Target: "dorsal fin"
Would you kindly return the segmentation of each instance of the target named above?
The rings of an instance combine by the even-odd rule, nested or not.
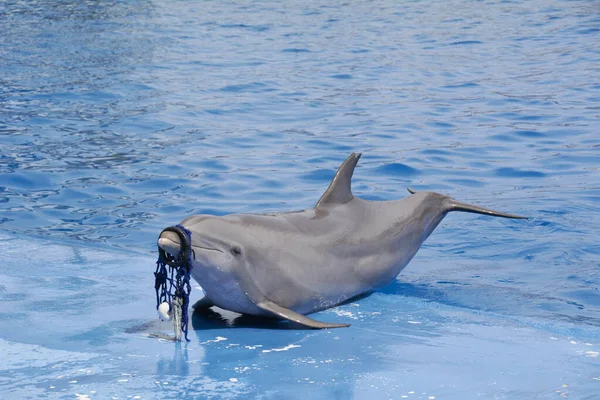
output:
[[[342,204],[349,202],[353,197],[351,190],[351,179],[355,168],[361,156],[361,153],[352,153],[343,163],[339,168],[328,188],[317,203],[316,206],[335,203]]]

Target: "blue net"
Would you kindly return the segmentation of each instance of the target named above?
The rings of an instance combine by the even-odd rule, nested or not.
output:
[[[168,264],[160,255],[156,263],[155,280],[155,285],[157,306],[157,310],[161,303],[166,302],[169,304],[172,312],[175,304],[181,305],[181,324],[180,328],[186,340],[189,341],[187,336],[188,332],[188,313],[189,299],[191,291],[190,280],[190,275],[192,267],[191,257],[193,252],[190,249],[186,252],[182,245],[180,252],[174,259],[178,262]],[[187,235],[187,243],[191,243],[191,232],[180,225],[175,226]],[[188,257],[182,257],[185,253]]]

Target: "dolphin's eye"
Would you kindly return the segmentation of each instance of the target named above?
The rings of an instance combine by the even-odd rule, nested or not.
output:
[[[236,246],[233,246],[230,251],[231,251],[231,254],[237,257],[241,255],[242,252],[240,247]]]

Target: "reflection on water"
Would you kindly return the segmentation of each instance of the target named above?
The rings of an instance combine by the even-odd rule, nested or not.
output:
[[[156,379],[162,382],[169,377],[174,375],[182,377],[187,377],[190,373],[190,366],[187,347],[180,342],[178,342],[173,344],[173,358],[160,358],[156,364]],[[201,373],[201,371],[193,371],[196,373]]]

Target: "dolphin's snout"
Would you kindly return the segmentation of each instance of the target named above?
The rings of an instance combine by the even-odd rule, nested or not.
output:
[[[181,246],[179,237],[176,232],[169,231],[165,231],[161,233],[161,234],[158,240],[158,246],[166,252],[176,257],[181,251]]]

